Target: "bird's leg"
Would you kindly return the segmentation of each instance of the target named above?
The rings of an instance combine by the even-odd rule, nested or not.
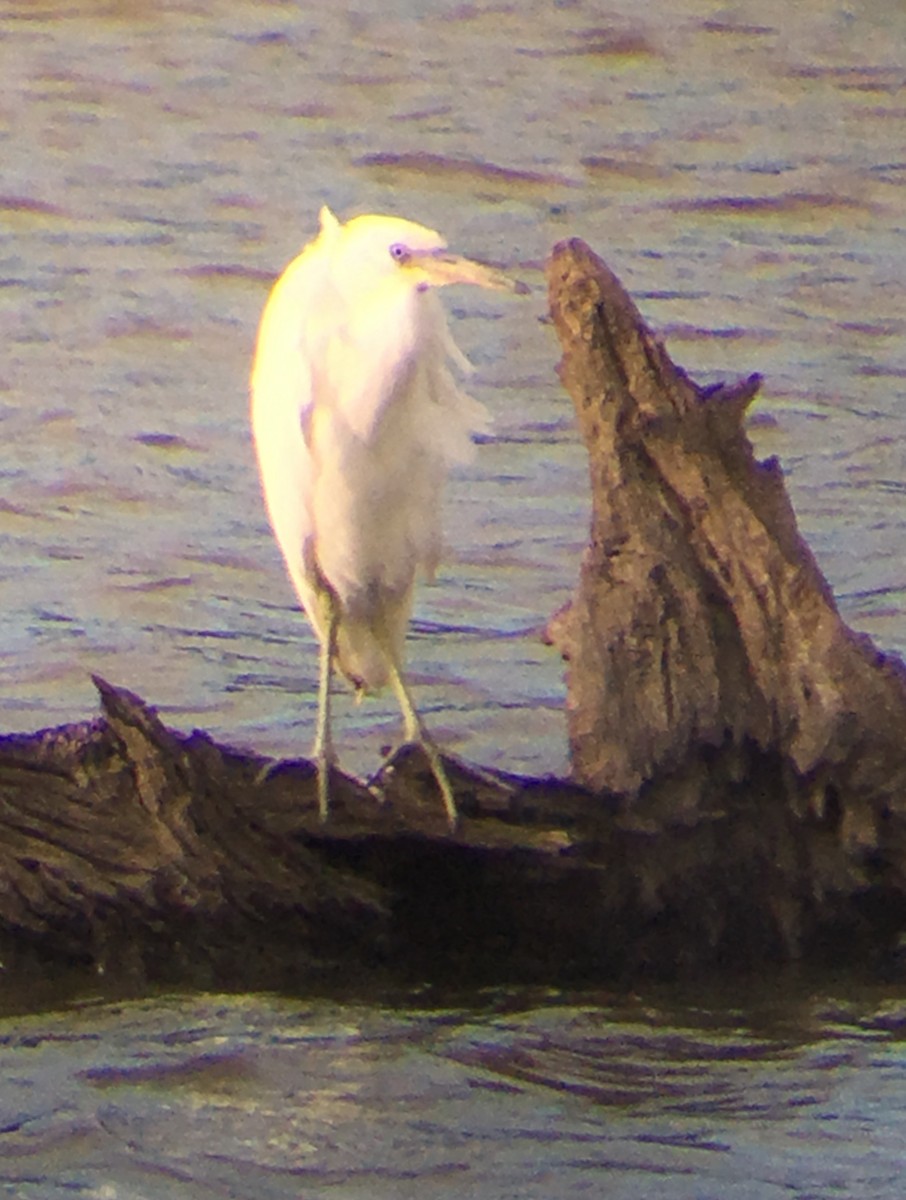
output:
[[[442,796],[451,831],[455,830],[458,820],[458,814],[452,789],[439,751],[429,734],[413,703],[394,654],[388,651],[388,658],[390,669],[390,680],[402,711],[404,723],[404,737],[407,742],[415,742],[423,748],[428,759],[431,770]]]
[[[331,731],[331,685],[333,664],[336,653],[337,632],[339,621],[339,615],[336,603],[327,593],[328,620],[327,637],[321,642],[319,669],[318,712],[313,756],[316,762],[318,775],[318,801],[320,818],[322,822],[327,820],[329,805],[329,791],[330,769],[336,760]]]

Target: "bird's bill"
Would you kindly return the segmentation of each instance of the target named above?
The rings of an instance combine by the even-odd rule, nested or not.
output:
[[[423,253],[413,253],[409,262],[423,272],[429,285],[437,287],[461,283],[475,285],[484,288],[521,294],[526,294],[531,290],[523,281],[514,279],[503,272],[479,262],[443,250]]]

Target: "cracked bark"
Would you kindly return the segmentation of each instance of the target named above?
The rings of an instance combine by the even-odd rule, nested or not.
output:
[[[763,754],[776,754],[788,769],[790,802],[799,811],[822,808],[819,785],[846,799],[841,816],[855,830],[874,824],[873,844],[888,813],[902,817],[906,756],[901,730],[906,707],[903,664],[846,627],[806,542],[801,538],[777,461],[757,462],[744,429],[743,417],[760,384],[758,376],[708,389],[698,388],[668,357],[613,274],[582,242],[569,242],[556,246],[550,268],[552,314],[564,348],[560,376],[573,397],[590,458],[594,513],[577,596],[554,624],[553,637],[569,662],[569,717],[575,776],[583,785],[635,797],[660,778],[699,766],[701,802],[706,805],[717,758],[730,764],[747,743]]]

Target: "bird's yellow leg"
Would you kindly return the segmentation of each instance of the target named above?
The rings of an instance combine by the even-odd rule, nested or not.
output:
[[[447,816],[451,830],[455,830],[458,820],[458,814],[452,789],[439,751],[426,729],[422,720],[414,706],[409,692],[393,654],[388,652],[390,672],[390,680],[399,703],[404,721],[404,737],[407,742],[415,742],[423,748],[428,759],[431,770],[442,796]]]
[[[339,618],[336,605],[329,596],[326,602],[328,610],[328,624],[327,635],[321,643],[319,669],[318,711],[315,741],[313,751],[318,773],[318,801],[320,820],[326,821],[328,814],[330,769],[336,760],[331,731],[331,687],[333,664],[336,653],[337,631]]]

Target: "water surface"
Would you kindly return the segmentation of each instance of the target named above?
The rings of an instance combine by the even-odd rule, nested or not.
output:
[[[735,992],[628,996],[494,993],[466,1006],[407,1002],[357,1004],[253,997],[163,995],[151,1001],[89,1004],[0,1024],[0,1193],[30,1200],[82,1196],[105,1200],[243,1198],[279,1200],[318,1195],[381,1200],[512,1197],[528,1200],[590,1195],[704,1200],[901,1196],[906,1098],[903,1001],[864,990],[818,997],[801,981],[788,979]]]
[[[495,413],[495,434],[450,493],[447,560],[436,585],[421,591],[410,652],[413,678],[433,728],[454,751],[518,770],[565,769],[562,667],[536,634],[571,591],[586,525],[585,468],[569,405],[553,374],[558,351],[544,315],[540,268],[554,240],[583,235],[621,275],[679,360],[705,380],[758,370],[767,378],[756,434],[763,451],[781,455],[802,523],[851,620],[894,650],[904,648],[904,193],[902,57],[906,14],[897,1],[851,10],[829,1],[718,5],[700,0],[638,5],[394,3],[318,7],[290,2],[15,0],[0,13],[0,321],[0,723],[21,731],[93,713],[92,670],[138,690],[178,727],[204,726],[220,738],[274,753],[300,753],[310,744],[316,654],[265,526],[247,428],[247,373],[257,319],[270,281],[313,231],[322,202],[340,212],[395,211],[442,229],[456,248],[499,262],[540,287],[528,302],[463,290],[448,294],[456,335],[478,368],[472,389]],[[397,727],[391,700],[343,711],[341,737],[349,766],[366,770]]]
[[[449,494],[447,560],[436,585],[421,592],[410,650],[413,678],[430,724],[446,745],[478,761],[531,772],[565,769],[561,666],[536,633],[572,589],[586,518],[585,462],[553,370],[559,352],[545,316],[541,266],[554,240],[582,235],[622,277],[677,359],[704,381],[760,370],[766,381],[751,430],[762,453],[781,456],[800,521],[851,622],[889,649],[906,650],[905,298],[904,9],[900,2],[665,0],[520,4],[358,0],[343,6],[237,0],[9,0],[0,20],[0,728],[25,731],[93,714],[92,671],[139,691],[174,725],[275,754],[304,752],[311,738],[316,655],[264,523],[247,426],[246,372],[268,283],[315,230],[317,209],[396,212],[441,229],[456,248],[501,264],[539,287],[528,301],[462,291],[447,296],[456,336],[478,368],[470,386],[495,414],[495,431]],[[252,1197],[505,1197],[899,1198],[906,1133],[902,995],[896,990],[767,980],[760,996],[506,996],[466,1004],[171,996],[69,1005],[32,991],[23,1004],[50,1010],[0,1021],[0,1193],[27,1200]],[[340,742],[347,765],[366,771],[397,727],[390,701],[343,708]]]

